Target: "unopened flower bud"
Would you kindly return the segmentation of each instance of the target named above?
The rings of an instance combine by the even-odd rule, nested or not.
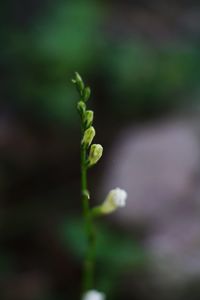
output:
[[[75,72],[75,79],[72,79],[72,81],[76,86],[78,91],[82,96],[84,89],[84,83],[81,77],[78,72]]]
[[[100,206],[101,210],[101,213],[106,214],[108,214],[114,211],[119,207],[123,207],[126,205],[127,193],[126,191],[119,188],[116,188],[110,191],[102,205]]]
[[[83,101],[79,101],[77,105],[77,109],[79,113],[81,116],[85,114],[86,109],[86,105]]]
[[[89,154],[88,163],[89,167],[97,163],[101,157],[103,153],[103,147],[99,144],[95,144],[91,145],[91,146]]]
[[[90,290],[84,294],[82,300],[106,300],[105,294],[97,291],[95,290]]]
[[[95,135],[95,130],[93,126],[89,127],[85,132],[82,140],[82,145],[86,147],[89,147],[91,144]]]
[[[83,99],[86,103],[89,99],[91,94],[91,90],[90,87],[86,87],[83,92]]]
[[[86,128],[90,127],[92,125],[94,116],[94,112],[91,110],[87,110],[86,112],[85,110],[84,119],[84,123]]]

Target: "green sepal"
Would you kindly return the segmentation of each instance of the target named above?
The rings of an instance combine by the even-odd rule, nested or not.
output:
[[[83,96],[84,103],[85,101],[86,103],[89,99],[91,95],[91,91],[90,87],[85,87],[87,88],[84,88],[82,96]]]
[[[85,115],[86,109],[86,105],[83,101],[79,101],[77,105],[77,109],[81,117],[83,117]]]

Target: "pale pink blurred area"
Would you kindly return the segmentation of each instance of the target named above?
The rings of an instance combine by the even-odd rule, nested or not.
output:
[[[175,286],[183,289],[184,285],[196,280],[200,277],[200,194],[199,185],[200,181],[199,172],[200,165],[199,161],[200,147],[197,124],[191,119],[183,118],[171,118],[150,123],[136,127],[129,127],[121,132],[114,143],[108,159],[108,163],[104,176],[101,194],[114,185],[118,185],[126,190],[128,194],[127,206],[116,213],[113,218],[129,231],[133,231],[133,237],[136,228],[145,232],[141,242],[148,254],[152,282],[161,288],[169,286],[168,292]]]

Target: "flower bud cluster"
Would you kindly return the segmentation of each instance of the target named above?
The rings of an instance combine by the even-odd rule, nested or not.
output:
[[[85,167],[89,168],[95,165],[99,161],[102,156],[103,152],[103,147],[99,144],[92,144],[94,138],[96,133],[93,126],[94,112],[87,109],[87,101],[89,100],[91,93],[90,87],[86,87],[81,77],[78,73],[75,73],[75,77],[72,81],[75,85],[80,95],[80,99],[77,105],[77,109],[79,113],[81,118],[82,132],[83,133],[81,142],[81,146],[84,150],[86,154]],[[126,204],[127,192],[119,188],[115,188],[109,192],[106,198],[103,203],[99,206],[93,208],[91,212],[92,216],[96,216],[108,214],[112,213],[120,207],[124,207]],[[91,291],[92,294],[88,293],[88,297],[83,299],[94,299],[89,297],[91,296],[89,295],[94,295],[94,291]],[[102,298],[94,298],[95,300]]]
[[[90,99],[91,91],[89,87],[85,87],[85,85],[80,75],[76,72],[75,77],[72,81],[75,85],[78,91],[80,96],[80,100],[77,105],[77,109],[80,115],[82,123],[83,135],[81,143],[82,147],[83,147],[88,150],[87,157],[87,167],[90,167],[94,165],[98,162],[101,157],[103,153],[103,147],[99,144],[95,144],[91,145],[95,136],[95,128],[91,125],[93,125],[94,113],[92,110],[88,110],[86,102]]]

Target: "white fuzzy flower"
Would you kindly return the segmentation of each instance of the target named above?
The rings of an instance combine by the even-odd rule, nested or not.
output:
[[[95,290],[91,290],[87,292],[83,295],[83,296],[82,300],[105,300],[106,298],[104,293],[101,293]]]
[[[114,188],[116,189],[111,190],[107,196],[105,200],[101,206],[101,212],[105,214],[106,214],[110,213],[114,211],[119,207],[123,207],[126,205],[127,193],[126,191],[119,188]]]

